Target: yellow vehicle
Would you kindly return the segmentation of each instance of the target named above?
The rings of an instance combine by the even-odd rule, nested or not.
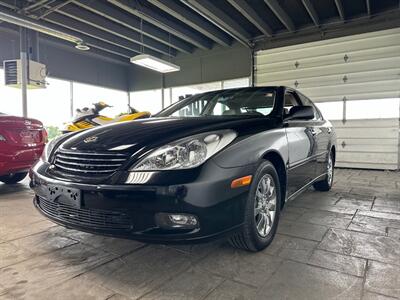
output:
[[[114,118],[107,117],[102,115],[100,115],[100,111],[108,107],[113,107],[103,102],[93,103],[94,107],[90,109],[86,107],[82,109],[77,109],[76,114],[71,123],[68,123],[62,133],[77,131],[94,127],[113,123],[122,122],[145,118],[149,118],[151,116],[150,112],[140,112],[133,108],[129,106],[129,112],[118,116]]]

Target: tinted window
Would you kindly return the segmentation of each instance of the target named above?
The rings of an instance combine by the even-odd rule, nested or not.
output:
[[[225,90],[195,95],[186,99],[184,99],[172,105],[161,112],[157,116],[193,117],[214,116],[239,116],[244,115],[265,116],[270,114],[274,107],[275,99],[275,91],[270,88],[247,88],[245,89],[239,89]]]
[[[288,91],[285,95],[284,111],[284,115],[288,115],[290,111],[290,109],[294,106],[301,106],[301,105],[293,93],[289,92]]]
[[[313,108],[314,114],[314,120],[320,120],[322,119],[322,115],[321,114],[314,104],[312,103],[310,99],[309,99],[305,96],[299,93],[298,94],[299,96],[303,104],[303,105],[307,106],[311,106]]]

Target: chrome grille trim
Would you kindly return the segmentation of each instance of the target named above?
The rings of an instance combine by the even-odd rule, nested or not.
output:
[[[82,176],[96,176],[94,175],[105,176],[110,175],[119,169],[123,163],[127,160],[129,156],[121,153],[106,152],[100,153],[67,151],[60,149],[55,154],[53,163],[57,171],[64,173]]]
[[[120,164],[85,164],[73,162],[69,162],[63,159],[59,159],[57,156],[57,161],[63,164],[66,164],[76,166],[85,166],[102,167],[118,167],[122,164],[118,163]]]
[[[58,154],[58,157],[61,158],[73,160],[80,160],[82,159],[78,157],[74,157],[68,156],[70,157],[60,154]],[[119,158],[117,159],[109,159],[109,161],[117,161],[122,162],[126,160],[126,158]],[[102,161],[105,159],[94,158],[89,159],[92,161]]]

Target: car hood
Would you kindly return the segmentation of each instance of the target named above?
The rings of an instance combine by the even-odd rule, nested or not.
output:
[[[225,129],[230,129],[234,130],[240,135],[252,133],[274,127],[273,120],[265,117],[207,117],[185,118],[170,118],[153,118],[142,120],[138,120],[97,127],[84,131],[69,138],[60,145],[63,150],[67,150],[87,152],[104,152],[115,151],[119,153],[125,153],[130,155],[164,145],[172,141],[188,136],[204,132]]]

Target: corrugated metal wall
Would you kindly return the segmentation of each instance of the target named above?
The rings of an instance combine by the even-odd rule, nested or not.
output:
[[[380,119],[346,120],[346,102],[354,100],[366,100],[390,98],[400,98],[400,28],[387,30],[297,45],[260,51],[256,53],[255,85],[284,85],[296,88],[316,102],[342,101],[337,105],[343,105],[343,120],[333,122],[337,129],[338,137],[338,145],[337,166],[363,168],[390,169],[398,169],[400,165],[399,144],[399,119]]]

